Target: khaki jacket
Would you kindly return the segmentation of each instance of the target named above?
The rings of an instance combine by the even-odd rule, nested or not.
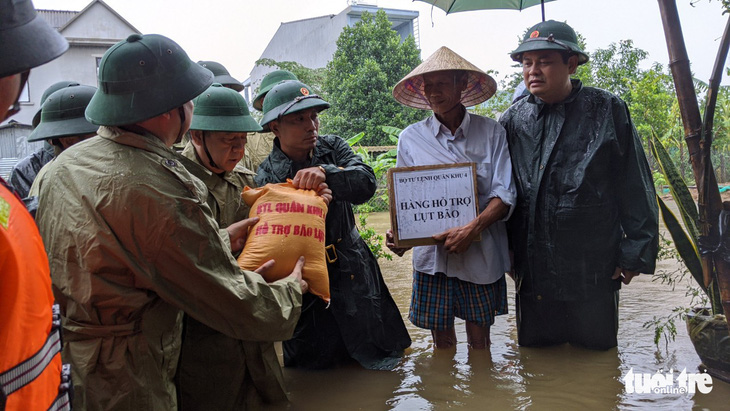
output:
[[[254,341],[272,341],[290,338],[301,310],[301,294],[296,280],[286,280],[268,284],[256,273],[241,271],[232,256],[226,231],[219,229],[207,204],[205,185],[181,166],[181,157],[153,136],[138,134],[117,128],[101,127],[99,135],[75,145],[62,153],[51,165],[40,189],[41,202],[37,214],[37,220],[48,254],[55,297],[62,309],[64,338],[63,358],[72,365],[75,394],[74,408],[78,410],[177,410],[176,392],[173,380],[180,353],[182,316],[184,311],[197,320],[231,337]]]
[[[233,171],[226,173],[222,176],[215,174],[203,166],[196,154],[193,144],[189,141],[181,153],[185,158],[183,165],[196,177],[203,181],[209,193],[208,203],[216,220],[221,228],[225,228],[235,222],[248,218],[249,208],[240,196],[245,186],[256,187],[254,179],[257,174],[243,166],[241,162],[237,164]]]
[[[275,135],[270,132],[261,132],[257,133],[250,133],[248,136],[247,143],[245,149],[245,155],[240,163],[246,168],[254,172],[257,172],[259,166],[269,155],[272,151],[274,143]]]
[[[283,374],[272,342],[243,341],[226,336],[190,317],[186,317],[182,351],[177,381],[180,392],[180,410],[231,410],[260,409],[262,404],[280,402],[288,400],[285,388]],[[220,226],[226,227],[234,222],[247,218],[250,207],[240,198],[244,186],[256,187],[254,180],[255,174],[238,163],[233,171],[218,175],[205,168],[196,154],[194,146],[189,142],[181,153],[186,159],[184,165],[191,173],[202,180],[208,189],[208,202]]]

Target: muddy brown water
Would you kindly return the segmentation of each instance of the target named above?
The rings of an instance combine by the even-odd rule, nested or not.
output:
[[[516,329],[514,311],[514,284],[508,277],[509,314],[498,317],[491,331],[492,344],[488,351],[468,350],[463,322],[457,319],[456,326],[458,344],[454,350],[434,350],[429,331],[414,327],[407,319],[412,281],[411,252],[400,258],[395,255],[393,261],[382,259],[380,265],[389,289],[400,309],[413,341],[412,345],[397,368],[392,371],[369,371],[355,365],[320,371],[284,369],[291,399],[290,410],[436,410],[453,409],[476,410],[581,410],[644,409],[682,410],[691,409],[714,410],[730,410],[730,384],[714,378],[710,393],[628,393],[622,378],[629,372],[665,375],[672,368],[675,380],[684,368],[687,373],[696,373],[700,361],[689,339],[684,323],[677,322],[678,334],[675,341],[656,347],[653,340],[654,330],[642,327],[645,322],[670,313],[677,306],[691,304],[684,285],[673,287],[652,281],[652,277],[644,274],[622,288],[620,298],[620,324],[617,348],[606,352],[595,352],[566,345],[540,349],[519,347],[516,342]],[[373,213],[367,222],[382,234],[390,226],[388,213]],[[659,270],[673,270],[677,263],[662,261],[658,265]]]

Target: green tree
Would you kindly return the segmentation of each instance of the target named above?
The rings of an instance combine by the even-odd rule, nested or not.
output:
[[[691,171],[687,168],[688,160],[686,153],[686,147],[683,139],[680,115],[671,75],[665,72],[661,64],[655,63],[649,70],[639,70],[636,78],[629,78],[629,109],[636,128],[648,153],[648,143],[654,135],[660,138],[663,144],[671,154],[673,159],[679,166],[680,175],[686,180],[692,180]],[[652,157],[648,156],[651,162]],[[654,163],[652,168],[656,168]]]
[[[326,68],[318,68],[314,69],[306,67],[297,62],[289,61],[280,62],[272,59],[264,58],[256,61],[256,65],[275,67],[276,68],[290,71],[302,82],[311,87],[314,92],[321,95],[323,90],[323,85],[326,74]],[[254,95],[258,94],[258,88],[254,91]]]
[[[400,36],[393,30],[384,11],[380,9],[375,15],[363,13],[361,21],[350,27],[345,27],[337,41],[337,49],[332,60],[328,63],[323,86],[325,95],[332,106],[321,114],[322,132],[340,135],[346,138],[361,132],[365,133],[362,143],[366,145],[386,145],[391,143],[380,127],[386,125],[403,128],[426,117],[427,112],[406,107],[394,100],[391,91],[397,82],[420,63],[420,53],[411,35],[402,42]]]
[[[638,65],[648,57],[648,53],[641,49],[634,47],[632,40],[622,40],[617,43],[613,43],[604,49],[598,49],[590,55],[590,60],[586,68],[591,70],[590,79],[580,77],[584,84],[608,90],[617,95],[630,105],[632,100],[631,89],[631,82],[641,77],[642,71]]]

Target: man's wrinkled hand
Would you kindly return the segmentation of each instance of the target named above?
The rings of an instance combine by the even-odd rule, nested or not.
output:
[[[253,271],[263,276],[274,266],[275,262],[276,261],[272,259],[267,261],[260,266],[256,269]]]
[[[446,252],[450,254],[459,254],[465,252],[469,247],[475,238],[477,233],[474,233],[469,224],[466,225],[452,228],[443,232],[432,236],[433,239],[440,242],[443,242],[443,247]]]
[[[300,256],[292,272],[289,276],[289,278],[293,278],[298,281],[301,288],[302,295],[306,293],[310,290],[308,284],[302,277],[302,273],[305,261],[305,258],[302,256]]]
[[[323,182],[324,183],[320,183],[316,191],[317,195],[318,195],[323,198],[324,201],[326,205],[329,205],[333,198],[332,192],[329,188],[327,184]]]
[[[260,220],[257,216],[239,221],[230,225],[226,229],[229,235],[229,239],[231,244],[231,251],[235,253],[243,249],[248,235],[249,228],[254,225]]]
[[[320,167],[309,167],[298,171],[292,181],[293,186],[298,189],[306,189],[317,190],[321,183],[325,183],[326,176]]]
[[[386,232],[386,245],[390,250],[392,252],[400,257],[404,256],[404,253],[411,249],[411,247],[397,247],[394,242],[394,236],[392,230],[388,229]]]

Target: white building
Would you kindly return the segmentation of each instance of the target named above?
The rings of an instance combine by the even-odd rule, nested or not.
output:
[[[28,82],[21,98],[21,111],[10,119],[23,125],[30,125],[33,117],[39,108],[41,96],[47,87],[57,82],[67,80],[75,81],[85,85],[97,86],[97,69],[102,56],[108,48],[132,34],[140,32],[109,6],[101,0],[94,0],[80,11],[37,10],[39,14],[68,40],[70,46],[68,51],[58,58],[44,65],[31,70]],[[0,156],[5,164],[24,157],[42,145],[42,142],[28,143],[24,140],[30,132],[30,127],[0,127]],[[14,139],[16,144],[9,144],[8,139]],[[25,131],[18,134],[18,130]]]
[[[292,61],[312,69],[324,67],[332,58],[337,48],[336,42],[343,28],[354,26],[361,18],[364,11],[374,15],[380,8],[376,6],[361,4],[353,4],[337,15],[329,15],[281,23],[279,28],[270,41],[259,59],[270,59],[281,62],[286,61]],[[418,25],[417,19],[419,15],[417,11],[389,9],[384,10],[395,31],[404,39],[409,35],[413,35],[417,45],[419,44]],[[252,70],[248,79],[243,82],[245,87],[243,92],[247,101],[251,101],[261,81],[266,74],[276,69],[275,67],[256,65]]]

